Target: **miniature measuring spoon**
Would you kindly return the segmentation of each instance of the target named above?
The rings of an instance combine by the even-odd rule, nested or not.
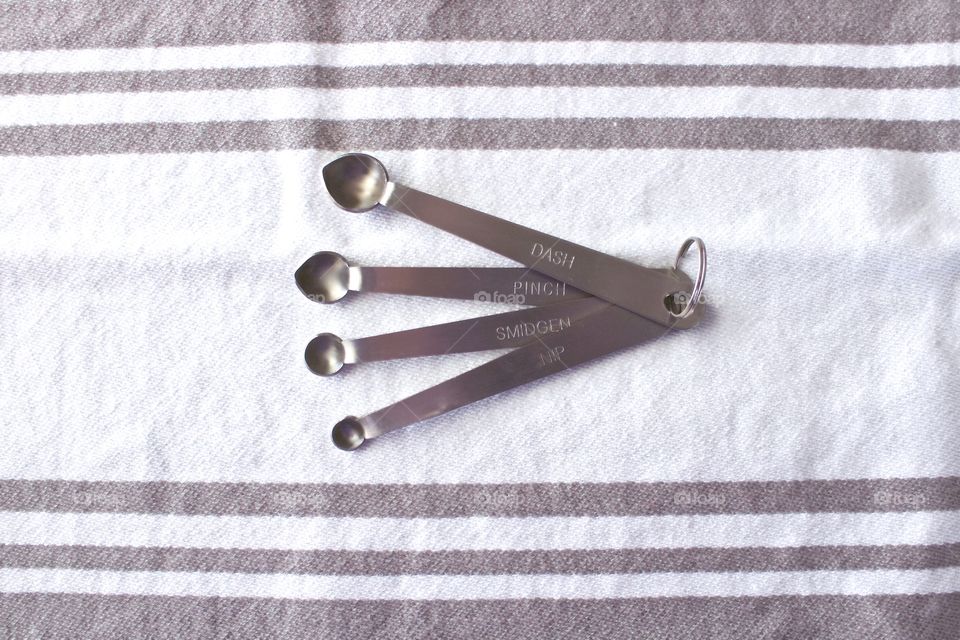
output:
[[[333,303],[343,298],[349,291],[386,293],[531,305],[549,304],[556,301],[586,298],[589,294],[527,268],[408,267],[351,267],[339,253],[325,251],[314,254],[297,269],[295,279],[298,287],[305,296],[312,300],[323,303]]]
[[[557,333],[571,328],[575,321],[611,304],[598,298],[590,297],[577,300],[570,300],[550,305],[525,309],[357,339],[344,340],[331,333],[320,334],[310,341],[305,350],[305,358],[308,368],[317,375],[328,376],[336,374],[346,364],[389,360],[510,348],[520,346],[550,333]]]
[[[453,234],[527,266],[543,274],[564,282],[664,325],[676,328],[688,328],[696,323],[690,304],[678,314],[668,308],[666,300],[675,299],[678,292],[690,292],[693,300],[701,295],[698,286],[691,291],[689,280],[680,272],[649,269],[622,259],[510,222],[391,181],[383,164],[370,155],[356,153],[342,156],[321,169],[326,188],[338,206],[352,212],[366,212],[379,204]]]
[[[469,371],[359,418],[350,415],[333,426],[332,437],[335,446],[343,450],[354,450],[367,440],[436,416],[488,397],[528,383],[624,348],[657,339],[668,332],[668,328],[615,305],[608,305],[581,319],[564,332],[542,335],[536,340]]]
[[[562,332],[546,334],[504,355],[460,375],[359,418],[350,415],[333,426],[332,442],[342,450],[355,450],[367,440],[436,416],[619,350],[658,339],[671,329],[615,305],[608,305],[582,317]],[[697,244],[701,269],[697,277],[698,282],[705,280],[706,249],[699,238],[688,238],[678,252],[675,267],[692,244]],[[698,298],[692,298],[686,309],[700,320],[704,312]]]

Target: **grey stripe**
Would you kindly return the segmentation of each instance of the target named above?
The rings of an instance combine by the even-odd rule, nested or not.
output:
[[[860,640],[867,638],[955,639],[960,625],[960,593],[865,596],[689,597],[577,600],[498,600],[382,601],[308,600],[71,594],[0,594],[0,637],[19,638],[254,638],[314,639],[426,638],[561,638],[601,640],[620,638],[706,638],[726,640],[749,638]]]
[[[84,92],[123,92],[256,89],[287,87],[333,88],[423,86],[761,86],[883,89],[898,88],[944,88],[960,86],[960,66],[942,66],[895,68],[853,68],[841,67],[740,65],[736,66],[658,65],[397,65],[353,68],[308,66],[121,72],[0,74],[0,94],[64,94]]]
[[[71,125],[17,126],[0,128],[0,155],[66,155],[120,153],[174,153],[312,148],[332,150],[441,148],[446,149],[540,149],[671,148],[700,149],[803,150],[846,148],[868,148],[926,152],[960,151],[960,121],[901,121],[838,119],[736,118],[586,118],[582,119],[416,119],[343,121],[309,120]]]
[[[655,0],[639,3],[626,0],[585,4],[576,0],[532,0],[521,3],[506,0],[472,3],[437,0],[395,0],[370,4],[336,0],[248,1],[240,4],[224,0],[197,3],[180,0],[161,2],[114,0],[82,0],[67,2],[49,1],[0,3],[0,24],[10,25],[0,31],[0,49],[32,49],[98,47],[137,47],[283,41],[342,42],[380,40],[562,40],[769,41],[799,43],[896,43],[952,41],[960,38],[960,6],[948,0],[873,0],[868,3],[857,0],[702,0],[698,2]]]
[[[792,547],[623,549],[587,550],[379,551],[213,549],[203,548],[0,545],[0,568],[64,568],[93,570],[314,574],[331,575],[409,575],[558,574],[627,574],[661,572],[692,572],[923,569],[960,566],[960,543],[954,544],[911,546],[826,546]]]
[[[825,512],[892,512],[960,509],[960,476],[938,478],[680,483],[541,483],[519,484],[266,484],[243,483],[112,482],[0,480],[0,511],[117,512],[197,515],[271,515],[363,517],[566,516],[632,516],[682,514]]]

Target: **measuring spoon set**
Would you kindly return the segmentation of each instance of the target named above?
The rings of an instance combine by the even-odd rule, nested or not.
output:
[[[631,346],[656,340],[672,329],[689,329],[701,321],[703,306],[698,306],[706,273],[706,250],[700,238],[692,237],[683,242],[672,268],[651,269],[469,208],[391,181],[383,164],[372,156],[356,153],[342,156],[322,168],[326,189],[340,208],[357,213],[378,209],[407,215],[520,263],[522,268],[413,267],[355,267],[334,251],[314,254],[295,273],[296,284],[308,298],[326,304],[335,303],[351,292],[373,292],[509,303],[529,308],[358,339],[344,339],[329,333],[318,334],[308,345],[304,355],[310,371],[327,377],[358,363],[510,348],[509,352],[471,370],[361,417],[348,416],[333,426],[332,439],[337,448],[350,451],[371,439]],[[680,260],[694,244],[698,250],[699,268],[695,283],[678,268]]]

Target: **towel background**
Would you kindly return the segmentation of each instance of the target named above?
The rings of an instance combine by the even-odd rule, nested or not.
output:
[[[955,637],[960,624],[960,350],[958,343],[960,251],[960,18],[953,3],[831,3],[828,9],[779,1],[580,6],[567,2],[504,7],[442,3],[395,4],[19,2],[0,2],[0,426],[0,637],[533,637]],[[703,236],[708,248],[707,315],[700,327],[595,362],[384,437],[349,455],[331,446],[329,428],[346,414],[362,415],[486,361],[490,353],[360,365],[323,380],[305,369],[302,348],[319,331],[359,337],[507,310],[509,306],[367,294],[322,307],[302,297],[292,280],[295,268],[317,250],[338,250],[354,265],[510,266],[500,257],[387,210],[354,215],[335,208],[320,181],[319,167],[347,150],[374,153],[400,182],[647,266],[667,266],[687,235]]]

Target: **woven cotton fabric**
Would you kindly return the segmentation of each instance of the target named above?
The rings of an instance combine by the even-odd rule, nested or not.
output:
[[[960,627],[960,193],[960,13],[950,1],[794,3],[787,0],[671,3],[224,2],[2,1],[0,17],[0,638],[80,637],[487,638],[957,638]],[[478,353],[358,365],[322,380],[304,367],[303,348],[319,332],[354,338],[507,311],[511,305],[367,294],[320,306],[297,291],[293,271],[316,251],[337,251],[357,266],[516,266],[497,255],[383,208],[358,215],[337,209],[323,187],[319,169],[342,153],[371,152],[404,184],[646,266],[667,267],[685,237],[700,235],[709,250],[703,323],[371,441],[353,454],[333,447],[329,429],[345,415],[363,415],[498,356]]]

